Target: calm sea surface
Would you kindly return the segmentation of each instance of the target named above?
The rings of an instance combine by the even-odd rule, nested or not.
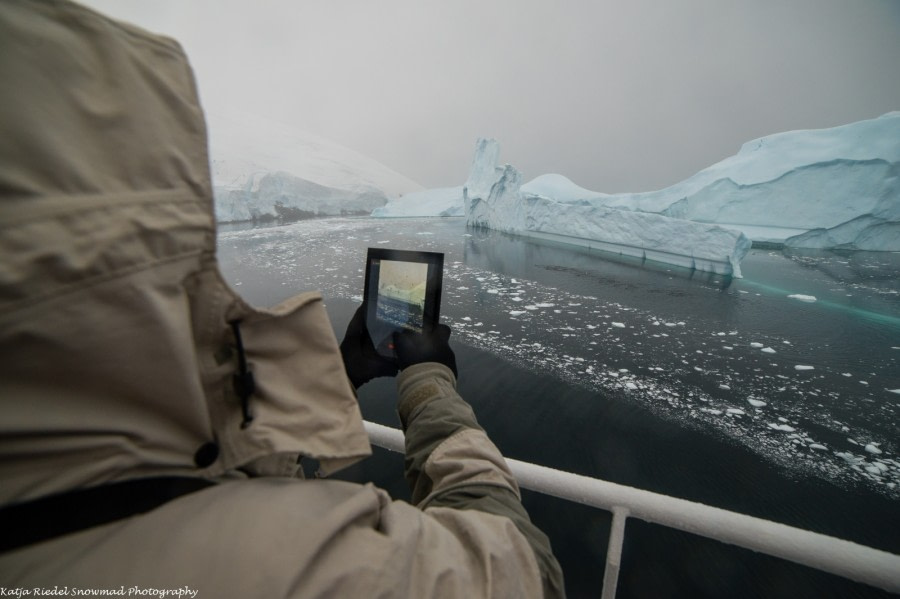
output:
[[[490,231],[467,229],[462,219],[324,219],[266,228],[222,228],[219,235],[219,257],[225,277],[251,304],[269,306],[303,290],[321,289],[339,339],[362,295],[366,247],[438,251],[446,253],[441,320],[450,325],[460,368],[459,388],[495,442],[507,456],[726,508],[900,552],[900,253],[752,250],[742,264],[743,280],[529,241]],[[629,519],[618,597],[726,596],[809,597],[880,596],[876,591],[801,567]],[[526,492],[528,512],[549,536],[564,568],[570,597],[599,595],[610,514]],[[372,480],[399,498],[407,498],[400,455],[378,450],[370,460],[342,475],[352,480]],[[381,378],[359,390],[365,418],[397,427],[393,381]]]

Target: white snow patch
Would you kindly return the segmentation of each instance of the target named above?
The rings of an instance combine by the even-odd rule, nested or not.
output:
[[[795,365],[795,370],[799,371],[803,371],[814,370],[814,366],[804,365]]]

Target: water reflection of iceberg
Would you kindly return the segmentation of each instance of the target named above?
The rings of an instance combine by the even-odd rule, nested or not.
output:
[[[384,295],[380,295],[377,302],[376,313],[377,318],[386,322],[405,328],[413,330],[417,332],[421,332],[423,325],[423,318],[424,314],[423,310],[424,300],[420,303],[414,303],[405,301]]]

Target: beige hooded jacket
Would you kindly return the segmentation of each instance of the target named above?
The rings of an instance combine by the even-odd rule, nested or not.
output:
[[[418,507],[395,501],[373,486],[299,478],[298,457],[315,457],[326,475],[371,453],[358,406],[318,292],[302,294],[268,311],[251,308],[227,287],[217,269],[205,126],[191,71],[178,44],[63,1],[4,0],[0,5],[0,374],[0,505],[25,504],[46,496],[126,480],[173,475],[209,479],[218,484],[168,502],[151,511],[0,554],[0,588],[122,590],[187,588],[204,597],[330,597],[529,596],[561,593],[561,575],[545,537],[528,521],[505,463],[457,394],[450,370],[432,363],[410,367],[398,378],[401,416],[407,433],[407,473]],[[243,400],[232,383],[243,359],[254,375],[256,390]]]

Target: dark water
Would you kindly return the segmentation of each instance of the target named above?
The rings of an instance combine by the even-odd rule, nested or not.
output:
[[[220,233],[220,259],[227,279],[252,303],[268,306],[304,289],[322,289],[339,337],[361,297],[365,252],[368,246],[445,252],[443,320],[451,325],[460,369],[460,390],[506,456],[652,490],[823,532],[900,553],[900,464],[897,460],[900,367],[900,254],[753,251],[741,265],[746,278],[739,280],[533,243],[492,232],[466,230],[461,220],[401,220],[337,219]],[[875,591],[800,567],[629,519],[618,597],[697,596],[759,596],[822,597],[879,596]],[[528,492],[524,499],[534,520],[548,533],[565,570],[570,596],[599,595],[610,515]],[[344,476],[374,481],[400,499],[406,497],[401,456],[382,451]],[[378,380],[360,390],[361,405],[365,418],[396,427],[393,381]],[[788,295],[816,296],[816,301],[801,301]]]

